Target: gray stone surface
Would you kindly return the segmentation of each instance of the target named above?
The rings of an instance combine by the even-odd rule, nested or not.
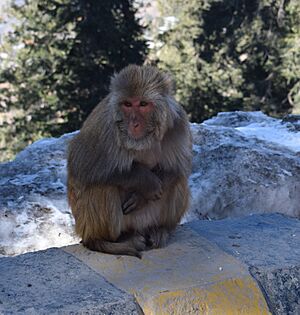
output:
[[[228,218],[223,220],[211,221],[206,220],[200,221],[194,221],[188,224],[200,234],[219,245],[224,250],[243,261],[250,266],[276,268],[289,266],[300,265],[300,220],[287,217],[280,214],[264,214],[258,215],[254,215],[238,218]]]
[[[59,249],[50,249],[46,251],[26,254],[17,257],[0,259],[0,314],[101,314],[139,314],[139,308],[132,297],[118,289],[109,283],[101,276],[69,254]]]
[[[266,296],[271,311],[275,314],[282,315],[291,314],[296,315],[300,314],[300,221],[297,219],[289,218],[279,214],[265,214],[261,215],[254,215],[241,218],[229,218],[224,220],[214,221],[193,221],[187,225],[209,240],[214,242],[221,248],[245,263],[249,266],[249,271],[259,283]]]

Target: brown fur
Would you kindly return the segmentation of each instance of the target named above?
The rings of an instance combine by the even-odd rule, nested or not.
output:
[[[191,167],[191,139],[187,117],[183,109],[173,98],[173,84],[171,78],[153,67],[130,65],[112,78],[109,95],[95,108],[84,124],[80,132],[70,143],[68,159],[68,198],[76,223],[76,233],[82,237],[84,245],[91,249],[108,253],[140,256],[140,251],[165,245],[168,235],[176,226],[187,209],[189,201],[189,190],[187,181]],[[143,139],[137,140],[128,136],[126,122],[119,108],[122,101],[128,97],[139,97],[153,102],[155,106],[153,113],[147,122],[147,132]],[[124,212],[124,204],[131,204],[129,213]]]

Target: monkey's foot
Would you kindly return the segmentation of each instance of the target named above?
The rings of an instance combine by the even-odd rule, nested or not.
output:
[[[143,251],[147,249],[147,242],[146,238],[142,235],[140,234],[139,234],[132,236],[132,238],[130,240],[131,243],[134,248],[138,251]]]
[[[139,250],[137,250],[131,240],[125,242],[119,243],[121,242],[111,242],[99,239],[90,239],[83,241],[82,244],[89,249],[93,251],[97,251],[109,254],[135,256],[141,259],[142,256]]]
[[[147,232],[145,236],[147,248],[150,249],[158,248],[166,246],[167,241],[169,237],[169,232],[164,228],[152,228]]]

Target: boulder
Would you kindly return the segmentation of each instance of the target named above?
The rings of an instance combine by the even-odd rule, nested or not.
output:
[[[68,141],[73,137],[74,133],[63,136],[57,139],[53,138],[39,140],[28,147],[18,154],[14,160],[0,165],[0,255],[11,255],[20,254],[25,252],[45,249],[54,246],[62,246],[77,242],[78,240],[74,233],[73,229],[74,221],[66,199],[66,151]]]
[[[290,116],[282,120],[271,118],[260,112],[232,112],[228,113],[220,113],[215,117],[200,124],[192,124],[195,154],[193,164],[193,173],[190,179],[190,184],[193,194],[190,216],[199,218],[218,219],[245,215],[253,213],[267,213],[276,212],[299,218],[300,214],[300,146],[299,117]]]

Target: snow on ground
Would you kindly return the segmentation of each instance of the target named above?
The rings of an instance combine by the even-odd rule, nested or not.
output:
[[[52,206],[46,208],[42,208],[42,211],[47,213],[46,217],[43,213],[40,217],[33,213],[34,208],[38,213],[41,207],[36,205],[36,207],[26,209],[22,212],[14,216],[10,215],[6,217],[1,217],[0,226],[0,246],[1,250],[0,255],[15,255],[27,252],[46,249],[52,247],[59,247],[77,243],[80,241],[74,234],[73,227],[74,220],[70,214],[69,215],[61,211],[62,210]]]
[[[33,195],[28,199],[31,201],[24,201],[21,211],[5,211],[4,214],[0,214],[0,257],[3,255],[17,255],[27,252],[46,249],[52,247],[59,247],[77,243],[81,240],[74,234],[74,220],[69,207],[64,197],[56,200],[42,196]],[[11,204],[15,207],[15,203]]]
[[[65,154],[67,143],[74,134],[69,134],[58,138],[43,139],[36,142],[18,154],[12,162],[0,164],[0,255],[14,255],[32,251],[45,249],[51,247],[61,246],[78,243],[79,238],[75,236],[74,229],[74,220],[67,202],[66,195],[66,163]]]

